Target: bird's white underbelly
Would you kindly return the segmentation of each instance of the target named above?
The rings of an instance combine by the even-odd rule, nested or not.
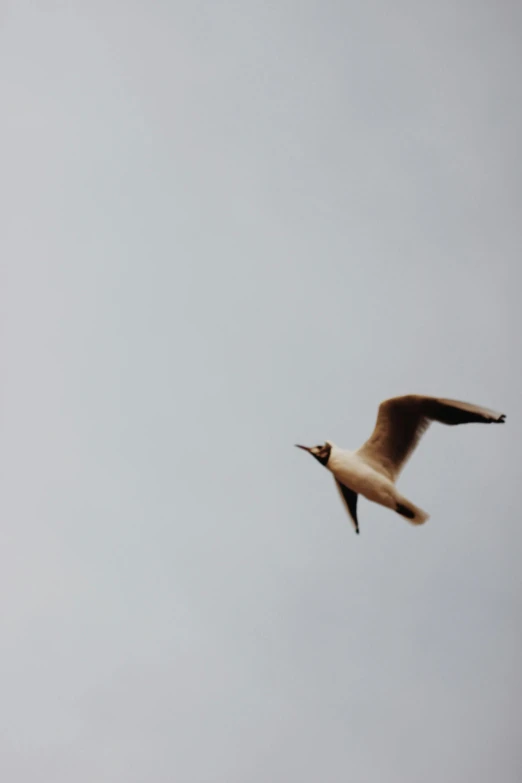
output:
[[[395,508],[395,487],[389,479],[376,471],[367,463],[351,454],[332,455],[327,466],[338,481],[371,501],[390,507]]]

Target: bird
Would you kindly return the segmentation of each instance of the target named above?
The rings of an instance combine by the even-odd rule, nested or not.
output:
[[[358,535],[359,531],[357,504],[359,494],[372,501],[395,511],[414,525],[421,525],[429,519],[429,515],[403,496],[396,487],[396,480],[421,439],[433,421],[452,426],[467,423],[504,423],[507,416],[480,406],[456,400],[417,395],[405,395],[384,400],[379,407],[375,427],[371,436],[359,449],[354,452],[342,449],[329,440],[322,445],[311,447],[295,444],[299,448],[308,452],[332,473],[344,504]]]

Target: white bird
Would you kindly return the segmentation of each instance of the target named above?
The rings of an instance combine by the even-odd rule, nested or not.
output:
[[[433,420],[448,425],[454,425],[473,422],[490,423],[504,423],[506,416],[480,406],[453,400],[416,395],[409,395],[384,400],[379,407],[375,428],[370,438],[355,453],[340,448],[330,441],[321,446],[310,447],[295,445],[311,454],[332,473],[357,534],[359,530],[357,515],[357,500],[359,494],[374,502],[392,509],[409,520],[412,524],[419,525],[427,521],[429,515],[402,496],[396,488],[395,483],[403,467]]]

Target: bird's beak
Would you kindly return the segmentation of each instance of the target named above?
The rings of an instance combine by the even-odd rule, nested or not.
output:
[[[299,448],[308,452],[312,451],[311,450],[311,448],[303,445],[295,444],[295,447]]]

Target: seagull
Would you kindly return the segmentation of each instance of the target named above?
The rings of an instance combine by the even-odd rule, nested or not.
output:
[[[432,421],[453,425],[476,422],[481,423],[504,423],[506,416],[483,407],[460,401],[417,395],[406,395],[385,400],[379,406],[376,424],[371,437],[355,452],[342,449],[330,441],[318,446],[311,447],[295,444],[299,448],[307,451],[331,472],[357,534],[359,530],[357,515],[357,502],[359,493],[369,500],[396,511],[414,525],[421,525],[429,519],[429,515],[400,494],[396,487],[396,482],[404,466]]]

